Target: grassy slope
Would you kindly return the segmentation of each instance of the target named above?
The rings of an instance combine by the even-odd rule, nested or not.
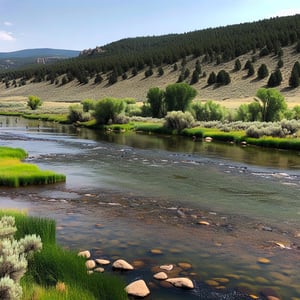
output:
[[[155,85],[163,89],[168,85],[177,81],[180,71],[172,72],[172,66],[164,66],[164,74],[161,78],[157,74],[157,70],[154,70],[154,75],[148,78],[144,78],[144,72],[139,73],[136,77],[130,77],[126,80],[119,79],[118,83],[108,87],[106,80],[99,85],[93,85],[93,78],[88,85],[80,85],[74,81],[63,86],[59,86],[51,85],[47,82],[28,84],[26,86],[6,89],[3,83],[0,84],[0,102],[9,101],[14,105],[18,102],[26,103],[26,97],[31,94],[36,95],[42,98],[46,106],[53,107],[53,102],[76,102],[87,98],[98,99],[108,96],[119,97],[131,97],[135,98],[139,101],[144,101],[148,90]],[[247,71],[242,70],[237,72],[233,72],[234,60],[217,66],[214,64],[202,64],[202,72],[206,72],[207,76],[213,71],[216,73],[223,68],[230,73],[232,83],[229,85],[218,88],[206,86],[207,78],[201,78],[199,82],[192,86],[198,90],[198,95],[196,99],[201,100],[211,99],[219,102],[223,105],[229,108],[236,108],[242,103],[252,101],[257,89],[266,85],[268,78],[261,80],[256,80],[256,75],[246,78]],[[292,89],[288,89],[288,82],[293,64],[300,59],[300,54],[294,52],[294,46],[283,49],[284,51],[283,59],[284,65],[281,70],[283,77],[283,82],[278,88],[285,97],[290,107],[300,104],[300,88]],[[273,56],[269,56],[258,59],[254,64],[255,73],[261,64],[265,63],[268,67],[270,73],[276,68],[278,59]],[[251,59],[252,54],[251,53],[239,57],[243,68],[247,59]],[[195,64],[195,59],[190,59],[187,66],[192,74]],[[65,110],[69,103],[62,103],[56,108],[60,111]],[[180,61],[177,65],[180,66]]]

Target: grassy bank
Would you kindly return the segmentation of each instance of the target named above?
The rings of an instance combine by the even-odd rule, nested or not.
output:
[[[41,170],[35,165],[27,163],[21,162],[27,155],[25,151],[21,149],[17,149],[6,147],[0,147],[0,186],[4,186],[15,187],[31,185],[49,184],[66,181],[65,175],[46,170]]]
[[[48,219],[30,217],[23,213],[16,211],[0,211],[0,217],[7,215],[14,216],[17,228],[16,237],[18,239],[28,234],[36,234],[40,236],[43,244],[43,248],[41,252],[35,254],[33,258],[29,262],[28,269],[21,282],[23,293],[22,300],[30,300],[34,299],[45,300],[55,300],[59,299],[70,300],[82,300],[105,299],[110,300],[121,299],[127,299],[124,289],[124,284],[121,280],[114,276],[95,273],[88,276],[85,264],[85,258],[78,257],[77,253],[65,250],[56,245],[56,229],[55,221]]]

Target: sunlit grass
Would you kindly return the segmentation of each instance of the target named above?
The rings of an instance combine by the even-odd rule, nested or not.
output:
[[[0,185],[4,186],[15,187],[31,185],[50,184],[58,182],[62,182],[66,180],[65,175],[56,173],[52,171],[44,170],[40,170],[38,166],[31,164],[22,162],[21,159],[23,159],[28,155],[24,150],[16,148],[0,147]]]

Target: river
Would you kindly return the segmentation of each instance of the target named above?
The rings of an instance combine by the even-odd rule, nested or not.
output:
[[[152,277],[154,269],[161,264],[172,264],[187,263],[191,265],[180,270],[180,276],[185,275],[206,286],[218,286],[214,291],[221,291],[223,287],[238,289],[253,295],[273,294],[282,299],[300,299],[299,249],[300,245],[300,157],[298,152],[265,149],[218,143],[209,143],[171,136],[158,137],[154,135],[101,133],[82,128],[10,117],[0,117],[0,137],[2,146],[21,147],[29,153],[29,161],[43,168],[63,173],[68,177],[66,183],[52,185],[14,189],[0,188],[0,206],[28,209],[29,214],[53,218],[57,221],[57,237],[58,243],[71,249],[90,249],[95,257],[105,257],[112,260],[121,257],[139,266],[132,273],[120,274],[128,282],[137,278],[142,278],[151,285],[151,299],[199,299],[199,293],[163,287]],[[258,262],[259,258],[269,259],[268,263]],[[155,248],[160,254],[152,253]]]

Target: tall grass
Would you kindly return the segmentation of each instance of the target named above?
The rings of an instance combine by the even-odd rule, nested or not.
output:
[[[128,299],[124,289],[125,283],[118,278],[112,275],[95,273],[88,276],[85,264],[85,259],[79,256],[74,252],[68,251],[56,245],[55,230],[56,226],[54,220],[27,216],[24,212],[8,210],[0,210],[0,217],[4,215],[14,216],[17,229],[16,238],[20,238],[28,234],[36,234],[40,236],[43,244],[43,248],[41,252],[35,254],[32,260],[29,261],[27,272],[21,281],[23,292],[22,300],[30,300],[34,299],[45,300],[92,300],[96,299],[113,300],[119,300]],[[59,283],[63,283],[61,289]]]
[[[0,159],[0,185],[4,186],[15,187],[31,185],[50,184],[65,181],[66,179],[65,175],[46,170],[40,170],[36,165],[25,163],[23,163],[16,159],[7,159],[3,158],[5,159]]]
[[[4,147],[0,147],[0,185],[4,186],[15,187],[31,185],[48,184],[65,181],[66,179],[65,175],[46,170],[41,170],[35,165],[21,162],[21,160],[27,157],[27,153],[23,149],[15,148]]]
[[[27,156],[27,155],[26,151],[20,148],[12,148],[0,146],[0,159],[3,158],[16,158],[21,160],[26,158]]]

